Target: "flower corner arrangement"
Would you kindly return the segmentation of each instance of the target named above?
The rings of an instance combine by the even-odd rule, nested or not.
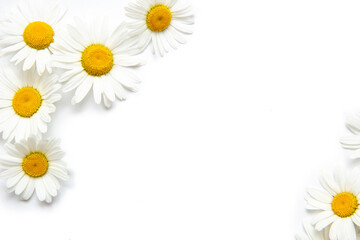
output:
[[[353,240],[360,239],[359,235],[360,231],[360,168],[347,169],[341,166],[334,169],[333,174],[324,172],[319,177],[320,188],[309,187],[305,198],[306,207],[309,213],[313,216],[308,219],[304,220],[303,229],[296,234],[296,240]],[[357,115],[348,117],[346,125],[353,135],[343,137],[340,140],[341,145],[346,149],[354,151],[349,157],[355,159],[359,158],[358,151],[360,147],[360,119]]]
[[[49,203],[58,195],[62,182],[70,178],[64,159],[65,153],[61,150],[60,141],[56,136],[47,136],[48,129],[51,125],[52,115],[56,110],[56,105],[62,98],[63,93],[72,92],[71,104],[79,104],[87,95],[92,94],[95,103],[110,108],[117,99],[121,101],[126,99],[128,92],[133,92],[137,90],[141,80],[136,73],[137,68],[146,64],[141,54],[150,46],[154,54],[164,57],[171,49],[177,49],[182,44],[186,43],[186,35],[191,34],[194,17],[192,8],[181,0],[133,0],[125,9],[127,21],[118,21],[113,29],[105,20],[106,16],[97,17],[86,22],[82,16],[73,16],[67,24],[64,19],[68,9],[59,1],[30,0],[19,0],[14,8],[8,10],[0,24],[0,55],[6,62],[0,70],[0,131],[4,144],[4,149],[0,154],[0,177],[6,181],[6,190],[25,201],[36,195],[39,201]]]

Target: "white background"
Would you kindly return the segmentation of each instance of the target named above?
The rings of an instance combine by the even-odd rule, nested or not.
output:
[[[127,102],[118,102],[109,110],[95,104],[91,95],[83,103],[73,107],[70,103],[71,94],[65,96],[59,104],[47,135],[61,138],[72,180],[64,184],[59,195],[51,205],[39,203],[34,196],[30,202],[21,202],[13,195],[5,193],[5,181],[0,181],[0,213],[1,239],[12,240],[96,240],[100,239],[145,240],[192,240],[293,239],[294,233],[300,229],[302,219],[310,215],[303,209],[306,186],[318,185],[317,176],[322,169],[330,171],[337,166],[353,167],[360,164],[348,158],[349,153],[340,148],[338,137],[348,134],[344,126],[344,117],[355,112],[360,108],[360,2],[356,0],[221,0],[191,0],[196,15],[195,34],[187,36],[188,43],[162,58],[154,56],[147,52],[142,55],[148,63],[136,71],[143,81],[140,92],[129,95]],[[111,16],[114,24],[125,18],[123,8],[130,0],[63,0],[70,7],[63,24],[69,22],[74,15]],[[14,1],[0,0],[1,14],[14,5]]]

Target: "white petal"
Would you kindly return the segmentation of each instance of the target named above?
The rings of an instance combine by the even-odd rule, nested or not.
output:
[[[6,122],[4,123],[3,128],[3,139],[6,139],[11,142],[12,138],[10,138],[12,132],[15,131],[16,131],[16,127],[19,121],[19,117],[16,115],[13,116],[13,117]]]
[[[360,158],[360,149],[357,149],[357,150],[351,153],[350,156],[351,159],[356,159]]]
[[[63,92],[68,92],[76,88],[80,85],[83,84],[84,81],[87,81],[86,78],[88,76],[86,72],[84,71],[81,72],[74,76],[65,84],[63,88]]]
[[[18,164],[18,165],[10,168],[0,173],[0,178],[4,178],[5,179],[17,176],[17,175],[23,171],[21,167],[19,166],[21,164]]]
[[[322,186],[327,192],[333,196],[335,196],[339,193],[341,192],[340,189],[339,185],[333,180],[331,176],[326,173],[322,173],[319,178],[320,183]]]
[[[7,47],[3,49],[2,48],[2,53],[9,53],[19,51],[19,50],[24,48],[25,47],[25,43],[24,42],[21,42],[17,43],[8,47]]]
[[[104,88],[104,94],[106,97],[110,102],[114,102],[115,100],[115,94],[110,78],[112,77],[104,77],[104,84],[103,82]]]
[[[32,179],[30,179],[28,184],[21,196],[24,200],[28,200],[32,195],[35,189],[35,181]]]
[[[316,207],[319,210],[331,210],[331,204],[324,203],[318,200],[313,198],[313,197],[309,195],[305,197],[306,202],[312,206]]]
[[[351,131],[355,134],[360,134],[360,116],[348,116],[346,119],[346,125],[350,131]]]
[[[75,95],[72,102],[73,104],[81,102],[86,96],[90,90],[93,85],[93,78],[89,77],[85,77],[87,78],[83,81],[82,81],[81,85],[77,87],[75,94]]]
[[[36,56],[36,68],[39,75],[43,75],[42,74],[45,70],[47,59],[47,50],[38,50]]]
[[[95,77],[93,79],[93,93],[94,99],[97,104],[100,104],[101,102],[102,95],[103,91],[103,83],[101,78]]]
[[[169,26],[168,29],[167,29],[174,38],[177,41],[182,44],[185,44],[186,42],[185,38],[173,27],[171,26]]]
[[[32,49],[29,56],[25,59],[23,66],[23,71],[27,71],[28,70],[34,65],[36,58],[36,50],[34,49]]]
[[[51,178],[50,178],[46,175],[44,175],[42,179],[43,181],[43,183],[47,191],[51,196],[55,197],[57,194],[56,186],[53,182]]]
[[[22,178],[17,185],[15,189],[15,194],[18,195],[22,194],[26,188],[30,180],[29,176],[25,174]]]
[[[63,180],[68,180],[69,178],[68,174],[67,174],[66,170],[56,167],[52,166],[50,166],[49,169],[49,173],[52,174],[58,178],[62,179]]]
[[[191,29],[180,23],[180,21],[173,20],[171,23],[171,27],[172,26],[179,31],[180,31],[186,34],[191,34],[193,33],[192,29]]]
[[[331,224],[334,225],[334,221],[335,223],[338,219],[339,221],[339,217],[335,215],[333,215],[320,221],[316,223],[315,228],[317,231],[321,231],[325,228]]]
[[[312,224],[315,225],[320,222],[328,219],[334,215],[335,214],[331,211],[330,210],[326,211],[323,211],[317,214],[316,215],[312,220]]]
[[[334,170],[334,178],[336,182],[339,186],[340,187],[340,191],[342,192],[346,191],[346,179],[345,174],[346,174],[344,169],[341,167],[339,167]]]
[[[107,95],[103,95],[104,104],[106,108],[110,108],[112,104],[112,102],[105,96]]]
[[[11,188],[15,186],[20,180],[23,177],[24,173],[22,170],[21,172],[20,172],[16,175],[12,177],[11,177],[7,180],[6,185],[7,188]]]
[[[334,239],[341,240],[339,239],[350,240],[356,240],[356,234],[354,226],[350,218],[342,218],[344,219],[339,219],[334,222],[331,227],[330,232],[330,239]]]
[[[25,59],[29,57],[32,51],[31,52],[31,48],[27,47],[25,47],[19,51],[12,57],[10,61],[13,62],[15,62],[16,65],[23,61]]]
[[[311,196],[319,201],[323,202],[324,203],[330,204],[333,200],[333,196],[332,196],[327,192],[312,188],[310,188],[309,187],[308,192]]]
[[[35,188],[37,196],[40,201],[44,201],[46,197],[46,192],[45,187],[41,178],[37,178],[36,180],[35,178]]]

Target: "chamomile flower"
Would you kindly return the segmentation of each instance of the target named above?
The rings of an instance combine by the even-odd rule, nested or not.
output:
[[[321,231],[316,231],[314,228],[314,226],[307,222],[303,222],[303,231],[298,232],[295,236],[295,239],[298,240],[329,240],[329,238],[328,229]]]
[[[322,174],[319,180],[324,190],[320,190],[312,188],[308,189],[308,194],[306,198],[307,204],[307,209],[317,211],[317,215],[312,219],[312,223],[317,231],[321,231],[327,227],[329,227],[329,236],[330,240],[356,240],[356,230],[354,225],[360,226],[360,214],[359,210],[360,188],[360,171],[358,168],[348,172],[341,168],[339,168],[334,171],[334,178],[327,174]]]
[[[18,141],[23,138],[27,138],[31,135],[39,136],[43,133],[47,132],[47,125],[51,120],[51,119],[49,114],[55,111],[54,103],[61,99],[61,95],[55,92],[61,88],[61,85],[56,83],[57,78],[56,75],[50,75],[46,74],[39,76],[34,69],[26,72],[17,71],[11,66],[5,66],[0,71],[0,131],[2,134],[3,139],[10,141],[14,138]]]
[[[64,153],[59,146],[59,140],[56,139],[44,140],[39,139],[32,136],[26,140],[24,139],[14,144],[8,143],[4,145],[6,152],[0,156],[0,166],[3,170],[0,174],[1,178],[7,179],[6,186],[9,192],[14,192],[23,200],[29,200],[35,191],[38,198],[41,201],[51,202],[53,197],[57,196],[57,193],[60,187],[58,179],[65,180],[69,179],[65,164],[62,160]]]
[[[52,71],[52,56],[52,45],[54,41],[54,35],[56,35],[58,23],[62,18],[67,10],[60,5],[59,1],[49,5],[49,4],[41,0],[36,0],[32,1],[28,0],[19,2],[18,1],[17,7],[10,11],[6,18],[6,21],[0,23],[0,44],[3,48],[1,51],[2,55],[7,53],[12,54],[11,62],[15,62],[16,65],[23,62],[23,66],[22,67],[24,71],[28,70],[34,66],[40,76],[46,69],[50,74]]]
[[[343,137],[340,140],[340,142],[345,149],[353,150],[353,152],[350,156],[350,158],[355,159],[360,159],[360,114],[355,115],[347,117],[346,122],[346,124],[347,128],[355,135]]]
[[[192,33],[191,25],[194,23],[192,10],[190,6],[182,4],[177,0],[137,0],[137,3],[131,3],[125,8],[127,11],[126,15],[131,18],[131,22],[129,22],[130,35],[137,39],[137,44],[140,49],[143,50],[151,43],[153,48],[153,53],[159,54],[163,56],[165,52],[169,52],[169,47],[176,49],[179,43],[184,44],[186,41],[183,35]]]
[[[136,57],[139,51],[129,39],[128,33],[125,23],[120,24],[112,33],[108,33],[105,21],[97,19],[92,22],[84,23],[75,17],[75,25],[68,25],[67,32],[54,44],[55,65],[66,70],[58,82],[65,83],[62,91],[67,92],[76,89],[74,97],[72,99],[72,105],[82,101],[91,89],[93,89],[93,95],[96,103],[100,104],[103,98],[105,107],[109,107],[116,99],[123,100],[126,98],[126,90],[133,91],[137,91],[137,84],[141,81],[128,69],[142,65],[144,62]]]

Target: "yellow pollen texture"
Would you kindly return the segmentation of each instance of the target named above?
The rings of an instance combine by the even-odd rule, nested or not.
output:
[[[46,157],[43,153],[35,152],[36,153],[31,153],[24,158],[23,160],[22,167],[25,173],[30,176],[36,178],[45,175],[48,170],[49,165]]]
[[[41,106],[42,102],[42,98],[39,92],[35,89],[31,87],[26,87],[19,89],[15,94],[12,101],[12,105],[15,112],[18,115],[25,118],[29,118],[35,114]]]
[[[50,45],[54,40],[54,32],[51,26],[44,22],[38,21],[28,24],[23,33],[23,38],[26,44],[30,47],[39,50],[44,49],[50,46]]]
[[[146,19],[146,23],[149,29],[154,32],[159,32],[163,31],[168,28],[171,22],[172,18],[172,14],[170,10],[167,6],[161,4],[153,6],[149,11],[148,11]]]
[[[334,213],[338,216],[342,218],[346,218],[351,216],[355,213],[358,208],[359,205],[357,197],[351,193],[345,192],[344,192],[337,195],[333,198],[332,205],[332,209]]]
[[[113,55],[111,51],[106,47],[104,45],[98,44],[92,44],[85,49],[82,54],[81,61],[82,66],[85,71],[90,75],[95,76],[99,76],[107,74],[112,69],[113,65]]]

